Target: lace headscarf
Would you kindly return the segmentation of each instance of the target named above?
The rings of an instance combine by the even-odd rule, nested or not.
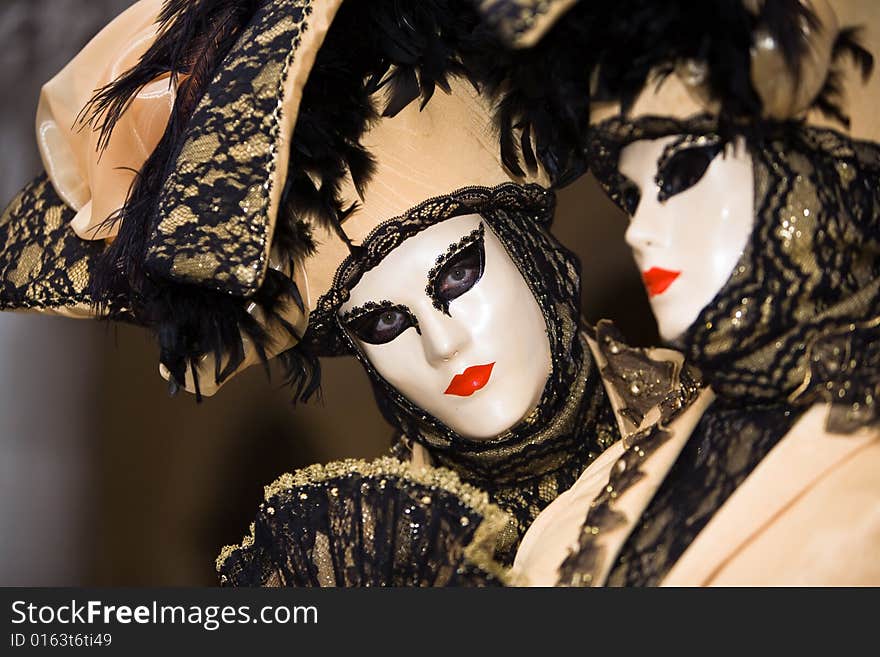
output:
[[[361,362],[370,376],[380,409],[401,437],[425,446],[436,463],[455,470],[463,479],[488,491],[492,499],[516,519],[498,553],[506,560],[512,557],[512,549],[536,515],[559,494],[571,486],[593,457],[620,437],[614,414],[580,329],[579,301],[580,295],[579,262],[548,231],[554,207],[554,194],[541,186],[509,183],[492,188],[466,187],[449,195],[427,200],[400,217],[381,223],[339,269],[331,289],[319,302],[304,341],[323,355],[354,354]],[[336,312],[363,273],[376,266],[395,247],[418,232],[447,218],[478,212],[501,242],[525,279],[545,317],[551,348],[552,370],[537,408],[517,425],[492,440],[480,441],[463,437],[413,403],[380,376],[343,328]]]

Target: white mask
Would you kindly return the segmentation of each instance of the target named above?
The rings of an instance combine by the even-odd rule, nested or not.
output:
[[[545,318],[526,281],[495,234],[478,214],[453,217],[427,228],[404,241],[362,277],[339,312],[348,333],[379,375],[410,401],[463,437],[480,440],[493,438],[516,425],[538,405],[551,371],[551,353]],[[387,310],[374,310],[371,304],[382,304]]]
[[[728,145],[722,155],[718,146],[697,138],[683,142],[675,135],[658,139],[636,141],[622,149],[618,169],[640,189],[640,199],[625,236],[644,279],[661,337],[669,343],[679,338],[697,318],[702,309],[710,303],[730,277],[745,248],[754,225],[753,174],[751,156],[742,144]],[[664,183],[665,201],[660,187]]]

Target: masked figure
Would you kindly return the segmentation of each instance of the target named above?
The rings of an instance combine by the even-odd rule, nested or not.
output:
[[[555,200],[550,185],[565,179],[583,158],[557,159],[533,146],[554,131],[535,113],[530,125],[516,102],[522,88],[503,68],[508,61],[469,3],[364,3],[329,0],[177,3],[143,0],[115,21],[45,89],[37,122],[47,172],[26,189],[3,215],[2,307],[129,320],[153,329],[160,343],[160,370],[172,388],[211,395],[237,371],[277,355],[283,362],[298,399],[307,400],[319,385],[318,356],[352,355],[364,363],[383,414],[396,430],[395,458],[340,462],[285,475],[269,487],[252,531],[241,545],[225,548],[217,562],[222,583],[240,585],[488,584],[502,581],[521,537],[538,513],[575,481],[592,459],[627,432],[681,412],[698,388],[675,352],[646,353],[626,347],[609,325],[582,326],[578,261],[549,234]],[[106,68],[107,52],[120,53]]]
[[[880,196],[875,186],[880,172],[880,146],[867,109],[877,95],[876,79],[870,80],[872,57],[862,44],[877,39],[878,14],[864,5],[819,2],[775,3],[708,3],[695,13],[690,5],[654,7],[647,3],[615,3],[614,8],[577,7],[570,16],[586,33],[590,25],[603,25],[592,61],[593,123],[586,158],[600,183],[631,219],[626,238],[641,271],[662,338],[682,351],[711,389],[682,415],[610,448],[531,526],[517,557],[517,566],[534,585],[873,584],[880,582],[877,466],[880,462],[877,403],[880,382]],[[869,85],[862,89],[854,71],[843,66],[842,56],[851,55]],[[845,75],[852,114],[850,123],[841,93]],[[840,25],[865,23],[865,34]]]

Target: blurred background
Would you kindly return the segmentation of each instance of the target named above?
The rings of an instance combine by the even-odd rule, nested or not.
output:
[[[323,401],[292,408],[288,391],[255,367],[229,382],[215,397],[198,404],[184,393],[172,399],[157,371],[157,351],[147,333],[131,327],[22,314],[0,314],[0,585],[140,586],[145,585],[215,585],[214,560],[222,544],[240,542],[262,499],[262,487],[284,472],[312,463],[348,457],[373,457],[388,449],[390,432],[377,411],[365,374],[351,358],[324,361]],[[35,145],[33,121],[41,85],[57,73],[104,24],[132,3],[128,0],[1,0],[0,7],[0,155],[0,203],[4,204],[42,168]],[[583,266],[583,312],[588,319],[613,318],[633,343],[649,344],[657,337],[639,276],[622,239],[627,220],[604,198],[593,181],[586,177],[560,193],[555,233],[580,256]]]

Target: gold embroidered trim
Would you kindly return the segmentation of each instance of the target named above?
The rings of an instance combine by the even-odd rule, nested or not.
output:
[[[659,405],[666,412],[658,424],[621,439],[625,451],[615,462],[609,475],[608,482],[601,492],[592,502],[588,511],[578,539],[578,547],[567,556],[560,566],[557,586],[597,586],[595,575],[603,559],[605,546],[598,544],[601,536],[621,526],[625,521],[625,516],[613,507],[617,498],[645,476],[640,465],[671,437],[668,425],[695,401],[701,390],[699,383],[685,367],[681,380]]]
[[[223,546],[215,562],[215,569],[219,572],[225,562],[235,551],[247,549],[253,546],[255,539],[255,523],[251,522],[249,526],[249,533],[245,535],[239,544]]]

